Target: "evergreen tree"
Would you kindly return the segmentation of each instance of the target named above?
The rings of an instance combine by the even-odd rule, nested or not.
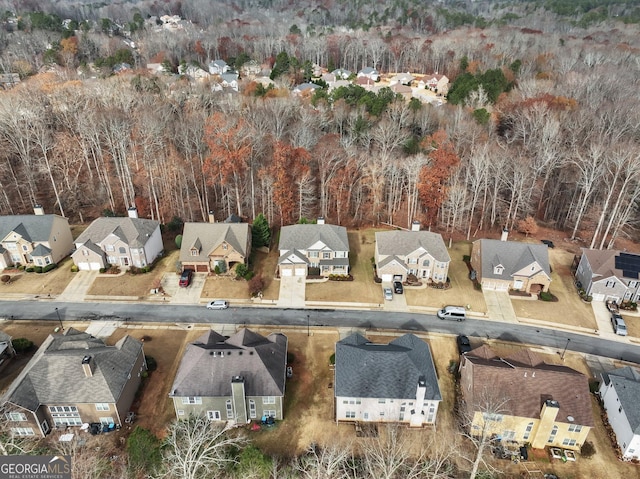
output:
[[[270,246],[271,233],[269,225],[264,215],[261,212],[255,219],[253,223],[252,232],[252,243],[254,247]]]

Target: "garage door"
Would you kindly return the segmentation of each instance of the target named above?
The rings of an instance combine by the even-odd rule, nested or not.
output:
[[[306,268],[295,268],[295,275],[298,276],[306,276]]]
[[[391,274],[383,274],[381,279],[382,279],[383,282],[392,282],[393,278],[393,275]]]
[[[292,276],[292,270],[288,268],[283,268],[281,271],[281,275],[284,276]]]
[[[195,270],[197,272],[204,272],[204,273],[208,272],[208,266],[206,265],[197,264]]]
[[[100,269],[100,263],[96,263],[92,262],[91,263],[87,262],[83,262],[78,264],[78,269],[84,271],[94,270],[96,271]]]
[[[597,293],[592,295],[592,300],[595,301],[603,301],[605,300],[605,296],[606,295]]]

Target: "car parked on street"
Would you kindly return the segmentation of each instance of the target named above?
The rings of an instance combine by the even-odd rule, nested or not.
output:
[[[614,332],[618,335],[623,336],[627,336],[627,330],[626,325],[621,315],[617,313],[612,313],[611,317],[611,321]]]
[[[222,300],[215,300],[208,303],[207,302],[206,308],[210,310],[216,310],[227,309],[229,304],[228,301]]]
[[[471,351],[472,349],[469,339],[466,335],[458,335],[456,339],[457,344],[459,353],[461,355]]]
[[[391,288],[384,288],[383,292],[384,294],[384,299],[389,301],[393,300],[393,292]]]
[[[394,281],[393,284],[393,288],[395,293],[398,294],[403,294],[403,287],[402,282],[398,281]]]
[[[189,269],[185,269],[182,273],[179,280],[179,286],[182,287],[188,287],[191,283],[193,275],[193,270]]]

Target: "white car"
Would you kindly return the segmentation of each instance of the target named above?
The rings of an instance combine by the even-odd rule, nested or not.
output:
[[[391,288],[384,288],[383,291],[384,295],[384,299],[389,301],[393,300],[393,292]]]
[[[212,310],[227,309],[229,304],[228,301],[222,300],[213,300],[215,301],[210,301],[206,306],[206,308]]]

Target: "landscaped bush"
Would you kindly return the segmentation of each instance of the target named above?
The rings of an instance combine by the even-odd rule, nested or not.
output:
[[[249,275],[250,271],[247,265],[243,264],[244,263],[240,263],[236,266],[235,271],[236,275],[236,279],[248,279],[247,276]]]
[[[256,275],[248,282],[249,292],[251,297],[255,297],[263,291],[265,285],[263,279],[261,275]]]
[[[147,370],[149,371],[153,371],[157,369],[157,362],[154,357],[145,355],[145,359],[147,366]]]
[[[333,353],[330,357],[329,359],[330,365],[335,365],[335,353]]]
[[[160,466],[162,461],[161,450],[161,442],[152,432],[137,426],[128,437],[126,447],[128,455],[129,464],[133,469],[147,472],[157,470]]]
[[[36,266],[35,268],[35,272],[38,273],[42,273],[43,271],[43,267],[39,266]]]
[[[547,292],[541,291],[539,295],[540,300],[545,301],[551,301],[553,300],[553,296],[551,293]]]
[[[594,446],[592,442],[591,441],[587,441],[582,445],[580,453],[582,457],[587,459],[592,457],[595,455],[596,451]]]
[[[5,284],[9,283],[11,279],[11,276],[9,275],[3,275],[0,277],[0,281]]]
[[[106,272],[106,268],[100,268],[99,271],[99,273],[104,274]]]
[[[470,262],[471,258],[470,255],[463,255],[463,261],[466,263]]]
[[[79,269],[77,265],[74,264],[72,265],[70,270],[74,273],[79,271]]]
[[[27,351],[33,347],[33,342],[25,338],[19,338],[12,340],[12,344],[15,351],[18,352],[23,352]]]
[[[28,273],[31,272],[33,272],[35,271],[35,268],[33,267],[29,267],[24,270]]]
[[[328,278],[332,281],[353,281],[353,276],[348,274],[330,274]]]
[[[57,268],[57,264],[50,264],[41,269],[43,273],[45,273],[56,268]]]

